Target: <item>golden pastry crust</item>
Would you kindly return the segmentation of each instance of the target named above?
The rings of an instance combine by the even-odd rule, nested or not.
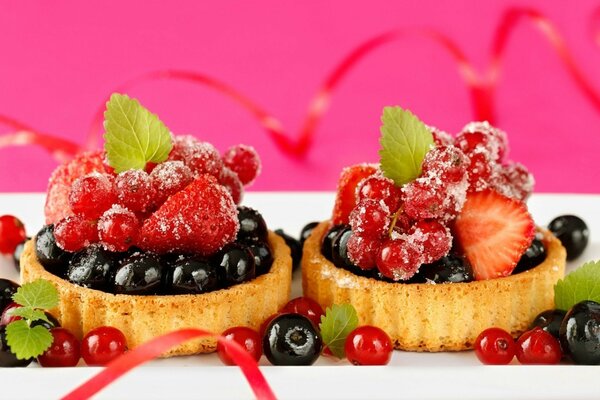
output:
[[[27,282],[42,278],[52,282],[59,291],[60,299],[58,307],[50,311],[60,322],[63,327],[68,329],[80,339],[89,331],[100,326],[114,326],[121,330],[127,338],[129,349],[134,348],[153,338],[181,328],[199,328],[218,333],[235,326],[248,326],[258,330],[262,322],[285,305],[289,298],[291,286],[291,273],[292,263],[289,250],[282,238],[270,231],[268,240],[273,252],[274,262],[269,272],[250,281],[225,289],[198,295],[173,295],[151,296],[117,295],[81,287],[71,283],[46,271],[36,258],[32,239],[27,243],[21,258],[21,282]],[[166,357],[211,352],[216,349],[216,340],[209,338],[204,338],[184,343],[173,348],[162,356]]]
[[[548,257],[543,263],[528,271],[502,278],[464,283],[438,284],[413,284],[389,283],[369,278],[361,277],[339,268],[323,257],[320,250],[322,238],[330,225],[327,221],[321,223],[305,242],[302,260],[303,287],[304,295],[316,300],[324,307],[334,304],[350,303],[356,308],[360,323],[378,326],[389,334],[396,349],[412,351],[457,351],[471,349],[477,336],[485,329],[494,326],[503,328],[515,336],[526,330],[536,315],[543,311],[554,307],[554,295],[553,288],[557,281],[564,276],[566,253],[559,241],[547,230],[541,230]]]

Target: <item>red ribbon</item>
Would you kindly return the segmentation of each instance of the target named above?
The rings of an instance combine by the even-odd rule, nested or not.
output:
[[[117,379],[131,370],[146,362],[158,357],[173,347],[192,339],[202,337],[213,337],[226,348],[233,361],[240,367],[257,399],[274,400],[276,398],[253,357],[239,344],[222,336],[199,329],[189,328],[172,332],[156,338],[124,354],[111,362],[100,372],[63,397],[62,400],[76,400],[87,399],[94,395]]]

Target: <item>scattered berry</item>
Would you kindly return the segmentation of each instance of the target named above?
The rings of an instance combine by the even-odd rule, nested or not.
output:
[[[0,326],[5,326],[12,322],[23,319],[19,316],[11,315],[11,314],[13,310],[21,307],[20,305],[14,302],[12,302],[5,307],[2,312],[0,320]]]
[[[77,215],[72,215],[60,221],[55,225],[53,233],[58,247],[65,251],[72,252],[78,251],[98,241],[98,236],[97,223],[94,221],[85,219],[83,216]]]
[[[261,338],[256,330],[246,327],[233,327],[223,332],[222,335],[228,340],[236,341],[239,344],[257,361],[261,358],[262,354]],[[225,346],[221,342],[217,342],[217,353],[222,362],[226,365],[236,365]]]
[[[532,323],[530,328],[539,327],[549,333],[557,339],[559,339],[559,333],[561,324],[566,314],[566,311],[557,309],[553,309],[551,310],[547,310],[537,315]]]
[[[0,312],[4,310],[12,301],[12,297],[16,292],[20,286],[20,285],[13,281],[4,278],[0,278]]]
[[[79,342],[75,336],[71,332],[66,329],[58,327],[60,328],[52,328],[50,331],[53,337],[52,345],[41,355],[37,359],[39,364],[43,367],[72,367],[76,366],[80,358],[80,347]]]
[[[319,357],[322,347],[322,340],[318,332],[311,321],[302,315],[296,314],[281,314],[273,319],[266,328],[262,341],[263,351],[268,360],[274,365],[312,365]]]
[[[563,320],[559,332],[560,342],[566,355],[569,355],[575,364],[586,365],[596,365],[600,364],[600,304],[592,301],[584,301],[575,305],[568,311]]]
[[[98,218],[101,214],[112,206],[116,201],[116,192],[114,186],[114,178],[110,175],[97,173],[95,172],[76,179],[73,183],[69,196],[69,202],[71,209],[75,214],[79,214],[89,219],[93,219]]]
[[[517,341],[517,350],[516,354],[518,359],[521,364],[558,364],[562,357],[562,352],[558,340],[549,333],[538,327],[537,327],[522,334]]]
[[[480,361],[484,364],[502,365],[510,363],[516,354],[517,350],[517,346],[514,340],[510,334],[501,328],[492,327],[485,330],[477,337],[474,346],[475,353]]]
[[[250,185],[258,175],[260,172],[261,166],[260,159],[256,151],[253,147],[241,144],[233,146],[228,149],[222,157],[224,165],[236,173],[243,185]]]
[[[338,182],[337,193],[332,218],[332,223],[336,225],[339,224],[348,224],[350,214],[355,207],[357,202],[357,198],[356,194],[357,188],[361,181],[377,172],[377,166],[366,164],[359,164],[345,168],[342,172]]]
[[[589,237],[589,230],[585,222],[580,218],[574,215],[562,215],[554,219],[549,223],[548,228],[561,242],[567,252],[567,260],[572,260],[580,256],[588,245]]]
[[[313,323],[315,327],[319,327],[321,321],[321,317],[326,314],[320,304],[310,298],[306,297],[298,297],[291,300],[281,309],[281,313],[294,313],[302,315],[309,319]]]
[[[235,204],[240,204],[242,201],[244,193],[244,188],[242,183],[238,177],[233,171],[226,167],[224,167],[221,171],[219,178],[219,183],[225,187],[230,194]]]
[[[127,342],[125,337],[119,329],[109,326],[102,326],[92,330],[85,335],[81,343],[81,355],[85,362],[89,366],[104,366],[127,351]]]
[[[119,205],[113,205],[113,207],[106,211],[101,217],[98,223],[98,232],[100,241],[107,250],[114,252],[125,252],[132,246],[136,244],[138,238],[140,227],[140,222],[135,214],[127,209]]]
[[[387,365],[391,359],[393,347],[390,337],[382,330],[374,326],[360,326],[352,331],[347,337],[344,345],[346,356],[351,363],[355,365]]]
[[[392,180],[383,176],[383,175],[376,174],[368,177],[361,181],[357,188],[357,202],[361,202],[364,200],[369,199],[379,201],[383,201],[391,213],[395,213],[401,205],[402,199],[402,192],[400,187],[396,186]]]
[[[386,277],[395,281],[403,280],[407,280],[416,274],[423,261],[423,249],[421,244],[412,240],[404,234],[396,239],[390,239],[385,241],[380,248],[376,262],[379,271]]]
[[[20,243],[24,242],[27,238],[24,225],[19,219],[11,215],[0,216],[0,253],[7,255],[13,254],[16,248]]]
[[[118,202],[121,205],[134,212],[147,212],[151,210],[155,196],[152,180],[146,171],[132,169],[120,173],[115,179],[115,186]]]
[[[16,356],[11,350],[7,343],[6,337],[5,326],[0,326],[0,367],[26,367],[34,360],[30,359],[20,360]]]
[[[385,203],[381,201],[370,199],[360,201],[350,215],[350,222],[353,232],[361,236],[373,239],[380,239],[388,234],[390,226],[390,211]]]

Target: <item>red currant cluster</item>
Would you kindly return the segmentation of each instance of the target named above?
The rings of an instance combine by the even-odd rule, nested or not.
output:
[[[430,127],[436,145],[426,155],[421,165],[422,173],[418,178],[400,187],[377,171],[357,183],[354,201],[355,205],[348,218],[353,234],[348,243],[348,255],[353,263],[365,270],[376,268],[386,277],[396,281],[409,279],[416,273],[421,265],[437,261],[450,251],[453,239],[449,227],[461,210],[469,192],[476,192],[491,188],[505,195],[522,201],[532,192],[533,178],[522,165],[514,163],[503,164],[504,155],[508,152],[505,133],[487,124],[474,122],[467,125],[455,139],[446,133]]]

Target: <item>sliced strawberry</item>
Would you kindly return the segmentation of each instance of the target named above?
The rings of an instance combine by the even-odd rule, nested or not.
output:
[[[149,250],[160,254],[174,251],[194,253],[209,255],[216,252],[226,244],[235,240],[239,227],[236,206],[227,190],[211,175],[205,174],[200,176],[185,188],[168,198],[163,205],[144,222],[140,237],[139,247],[144,250]]]
[[[349,216],[353,209],[355,208],[357,200],[357,186],[362,180],[374,174],[377,170],[376,166],[368,164],[358,164],[345,168],[342,172],[339,179],[335,204],[332,216],[333,224],[349,224]]]
[[[463,251],[466,257],[472,266],[476,280],[490,279],[510,275],[524,252],[530,245],[535,233],[535,224],[524,203],[511,199],[492,190],[485,190],[480,192],[469,193],[463,208],[455,221],[454,232],[458,245]]]

